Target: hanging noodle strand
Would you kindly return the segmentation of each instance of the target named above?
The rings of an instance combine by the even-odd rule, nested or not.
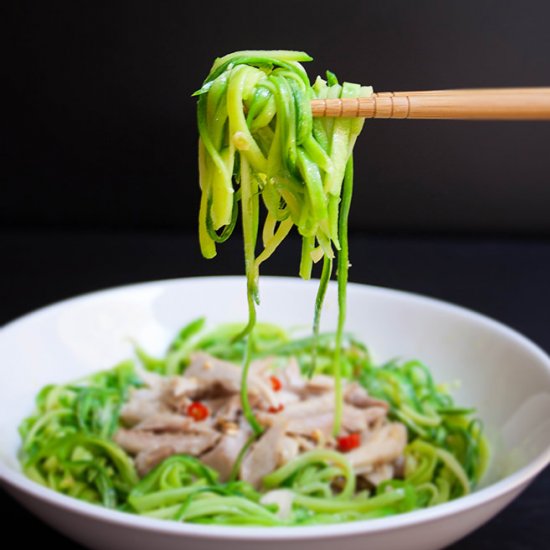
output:
[[[337,270],[339,311],[333,369],[336,382],[334,433],[339,434],[342,414],[340,351],[344,326],[348,258],[347,225],[353,180],[352,149],[363,124],[362,119],[312,119],[310,99],[368,97],[373,88],[347,83],[340,84],[333,73],[328,72],[326,81],[318,77],[312,87],[301,63],[312,59],[307,54],[293,51],[243,51],[228,55],[216,60],[198,95],[199,157],[201,200],[199,219],[199,236],[202,254],[209,259],[216,255],[216,245],[229,237],[236,226],[237,206],[240,202],[243,237],[248,307],[248,323],[236,339],[248,338],[251,348],[252,331],[256,322],[256,306],[259,302],[259,266],[271,256],[294,227],[303,240],[299,274],[304,279],[311,279],[313,263],[324,260],[314,313],[314,336],[318,339],[322,306],[332,271],[333,260],[337,255]],[[256,435],[262,432],[248,402],[247,379],[250,352],[243,367],[241,393],[244,414]],[[309,375],[315,372],[316,351],[314,347]],[[261,246],[257,243],[261,224]]]

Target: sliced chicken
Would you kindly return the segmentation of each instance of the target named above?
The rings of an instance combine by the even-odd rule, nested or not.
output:
[[[268,505],[274,504],[278,506],[277,515],[281,520],[289,519],[292,512],[292,505],[295,497],[295,493],[288,489],[278,489],[270,491],[263,495],[260,501],[261,504]]]
[[[306,382],[303,392],[309,395],[313,395],[322,394],[334,391],[334,378],[330,376],[319,374],[321,375],[316,375]]]
[[[374,467],[372,471],[368,473],[364,474],[364,476],[372,485],[377,486],[384,481],[394,478],[394,468],[392,464],[387,463],[383,463]]]
[[[242,371],[241,367],[232,363],[220,360],[202,352],[198,352],[192,355],[190,364],[184,374],[185,379],[189,377],[200,379],[202,384],[206,383],[210,385],[210,396],[220,396],[224,394],[228,395],[240,392],[240,387]],[[260,398],[269,406],[278,406],[278,401],[271,387],[268,379],[264,379],[256,373],[250,373],[248,380],[249,393]]]
[[[168,433],[156,434],[151,432],[140,430],[135,430],[119,429],[114,436],[114,441],[119,444],[122,448],[131,454],[135,454],[145,451],[153,450],[162,447],[168,447],[172,448],[174,453],[181,454],[189,454],[197,456],[214,446],[220,438],[221,434],[214,430],[209,430],[193,433],[188,432],[184,433]]]
[[[169,412],[169,408],[164,404],[161,398],[161,394],[157,389],[143,388],[131,391],[129,400],[122,408],[120,414],[120,418],[124,425],[130,427],[152,416],[164,413]]]
[[[234,464],[239,454],[246,442],[250,434],[249,430],[242,429],[238,429],[222,436],[218,444],[211,450],[200,457],[201,461],[208,466],[218,471],[220,475],[220,481],[224,482],[228,481]]]
[[[310,396],[310,397],[301,401],[288,405],[280,415],[283,418],[287,419],[296,418],[300,418],[327,412],[333,412],[335,399],[333,391],[332,392],[319,397]]]
[[[142,420],[134,426],[134,430],[140,430],[156,432],[181,432],[189,430],[194,422],[192,418],[169,412],[163,412],[154,414]]]
[[[266,431],[259,440],[251,448],[249,452],[245,457],[242,463],[240,471],[240,479],[251,483],[254,487],[259,489],[261,486],[261,480],[269,473],[275,470],[282,462],[284,456],[288,456],[287,442],[285,438],[285,429],[284,424],[277,424]]]
[[[209,384],[201,381],[196,378],[185,378],[178,376],[173,376],[167,381],[163,395],[163,400],[166,405],[172,409],[177,411],[183,414],[194,400],[202,398],[202,396],[207,394],[209,390]]]
[[[249,373],[260,376],[265,378],[270,376],[274,374],[274,367],[276,359],[272,357],[267,357],[258,359],[251,362],[249,370]]]
[[[225,424],[229,422],[233,423],[237,421],[242,409],[241,408],[241,399],[239,393],[228,398],[218,400],[222,402],[217,411],[213,407],[212,412],[215,416],[218,423]],[[208,401],[204,403],[208,405]]]
[[[386,412],[389,407],[388,403],[382,400],[371,397],[368,393],[365,388],[360,385],[356,382],[347,383],[344,389],[344,399],[347,403],[356,407],[364,409],[365,408],[376,407],[383,408]]]
[[[152,469],[159,464],[165,459],[174,454],[175,452],[174,448],[169,446],[163,446],[139,452],[135,458],[135,465],[139,475],[144,476]]]
[[[303,435],[311,435],[314,431],[319,430],[326,436],[330,435],[333,426],[335,393],[328,393],[319,397],[315,397],[285,406],[284,410],[276,414],[264,415],[259,415],[259,419],[262,424],[269,426],[275,423],[287,421],[287,433]],[[358,409],[345,403],[343,409],[342,425],[345,430],[351,432],[361,432],[367,429],[370,421],[370,414],[365,410]]]
[[[302,376],[299,365],[296,359],[292,357],[288,361],[284,368],[277,371],[276,374],[281,380],[283,389],[296,394],[300,394],[304,389],[306,385],[306,379]]]
[[[347,453],[347,457],[357,474],[372,472],[374,466],[384,463],[389,463],[394,461],[401,456],[407,442],[407,435],[405,425],[398,423],[389,423],[370,435],[370,438],[359,447]]]
[[[376,431],[387,422],[387,409],[384,407],[377,406],[373,406],[363,410],[365,417],[368,423],[369,429],[371,431]]]
[[[192,417],[171,413],[160,413],[149,417],[134,426],[134,431],[144,431],[158,433],[209,433],[213,431],[213,425],[212,420],[208,418],[202,421],[195,421]]]

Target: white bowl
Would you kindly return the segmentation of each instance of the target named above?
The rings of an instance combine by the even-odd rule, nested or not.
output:
[[[86,295],[36,311],[4,327],[0,333],[0,354],[3,374],[0,395],[0,477],[7,490],[38,516],[68,536],[91,548],[178,550],[185,547],[197,550],[217,548],[247,550],[258,548],[278,550],[284,542],[286,550],[303,549],[385,549],[427,550],[448,545],[487,521],[519,494],[550,460],[550,360],[544,352],[520,334],[491,319],[456,306],[413,294],[354,284],[349,285],[347,328],[367,343],[375,358],[382,361],[393,357],[418,358],[427,364],[438,381],[461,381],[455,396],[459,404],[475,406],[484,422],[492,450],[492,461],[481,487],[469,496],[431,508],[388,518],[326,526],[272,528],[205,526],[156,520],[110,510],[69,498],[36,484],[21,474],[16,455],[19,444],[17,429],[20,420],[31,412],[37,389],[48,383],[64,382],[107,367],[131,355],[130,337],[152,352],[160,353],[179,328],[191,319],[205,315],[210,324],[246,319],[243,277],[220,277],[162,281],[129,286]],[[284,278],[262,278],[260,319],[285,326],[310,325],[317,283]],[[323,320],[324,328],[334,328],[337,309],[335,286],[329,288]]]

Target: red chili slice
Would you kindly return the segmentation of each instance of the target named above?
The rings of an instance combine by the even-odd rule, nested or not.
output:
[[[270,380],[273,391],[276,392],[280,391],[282,388],[282,383],[278,377],[274,376],[270,376]]]
[[[277,405],[279,406],[272,406],[268,408],[268,412],[273,414],[281,412],[283,409],[284,411],[284,405],[282,404]]]
[[[187,411],[187,415],[192,417],[196,421],[201,421],[205,419],[209,416],[209,411],[207,407],[203,404],[199,402],[193,402],[188,406]]]
[[[355,448],[359,447],[361,443],[360,434],[358,433],[353,433],[346,436],[342,436],[337,438],[338,448],[341,452],[348,452]]]

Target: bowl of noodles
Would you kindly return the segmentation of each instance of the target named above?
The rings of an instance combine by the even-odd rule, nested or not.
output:
[[[0,334],[5,376],[0,392],[0,474],[4,487],[31,511],[74,540],[93,548],[236,548],[275,547],[358,548],[439,548],[459,539],[495,515],[527,486],[550,459],[550,359],[535,344],[506,326],[461,307],[405,292],[354,284],[348,285],[347,323],[341,341],[337,343],[338,288],[328,283],[318,334],[311,334],[310,325],[318,284],[289,278],[264,278],[251,346],[237,338],[247,323],[246,280],[237,276],[161,281],[123,287],[81,296],[31,313],[5,326]],[[341,368],[333,371],[335,352]]]

